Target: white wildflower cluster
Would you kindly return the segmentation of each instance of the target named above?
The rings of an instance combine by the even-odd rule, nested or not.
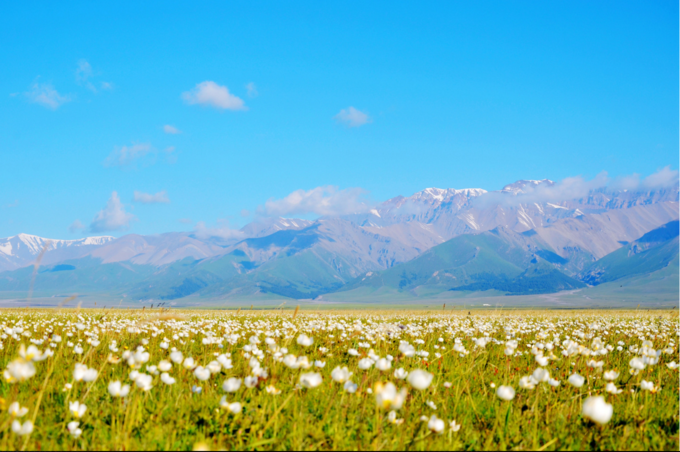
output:
[[[661,378],[672,373],[677,380],[678,364],[670,358],[677,356],[678,322],[670,319],[636,316],[534,316],[510,315],[498,317],[404,315],[282,314],[207,313],[186,318],[179,315],[127,314],[112,311],[106,315],[33,313],[29,315],[0,315],[0,351],[8,362],[3,374],[6,383],[19,385],[36,376],[45,377],[50,359],[59,353],[61,367],[68,370],[68,383],[60,383],[58,389],[68,393],[68,407],[63,420],[72,438],[87,437],[88,408],[105,402],[98,394],[103,394],[109,403],[127,404],[132,397],[152,397],[172,391],[211,402],[216,410],[235,418],[249,414],[251,395],[313,397],[322,390],[337,392],[339,398],[368,397],[389,424],[400,425],[409,422],[405,413],[414,413],[433,434],[460,431],[460,422],[438,418],[452,400],[469,390],[469,382],[446,378],[456,369],[475,368],[470,378],[475,379],[491,361],[494,378],[483,382],[495,404],[517,404],[516,397],[544,397],[548,394],[563,394],[583,400],[581,416],[594,424],[606,425],[615,414],[613,402],[641,391],[650,397],[662,390]],[[20,422],[29,410],[22,399],[9,401],[10,430],[18,435],[30,435],[34,428],[31,421]]]

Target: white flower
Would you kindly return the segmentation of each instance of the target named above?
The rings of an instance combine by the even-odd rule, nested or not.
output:
[[[457,432],[460,430],[461,426],[462,425],[455,422],[457,421],[454,420],[450,422],[450,428],[453,432]]]
[[[322,376],[318,373],[305,373],[300,375],[299,380],[300,384],[304,387],[309,388],[314,388],[318,386],[322,383]]]
[[[352,356],[358,356],[359,354],[357,350],[350,348],[347,353]]]
[[[413,387],[418,390],[422,390],[427,389],[430,385],[433,379],[433,375],[423,370],[417,369],[409,373],[407,380],[409,384]]]
[[[500,385],[496,391],[496,395],[500,398],[507,401],[514,399],[515,395],[515,391],[512,387],[508,386],[506,386]]]
[[[244,383],[247,388],[252,388],[258,385],[259,380],[257,376],[248,376],[244,378]]]
[[[568,379],[568,383],[577,388],[579,388],[584,385],[585,380],[586,379],[578,374],[571,374]]]
[[[222,388],[225,392],[227,392],[232,393],[238,391],[241,385],[242,381],[241,379],[233,377],[232,377],[224,381]]]
[[[331,377],[335,382],[339,383],[343,383],[347,381],[348,381],[352,374],[353,373],[349,371],[347,367],[336,367],[331,373]]]
[[[194,385],[193,385],[191,389],[192,393],[199,394],[202,392],[202,387],[201,387]]]
[[[73,375],[75,381],[80,381],[91,382],[95,380],[97,376],[97,371],[94,369],[89,369],[86,365],[75,363],[75,369]]]
[[[379,383],[375,384],[375,392],[376,402],[378,406],[384,409],[397,410],[401,408],[408,392],[403,388],[399,391],[397,391],[396,387],[393,383],[389,382],[385,384]]]
[[[376,368],[381,371],[386,371],[390,369],[391,368],[391,364],[389,360],[385,358],[380,358],[375,364]]]
[[[599,396],[589,397],[583,402],[582,415],[596,423],[602,425],[607,423],[611,418],[613,413],[613,409],[612,405],[606,403],[603,397]]]
[[[358,385],[350,381],[346,381],[343,387],[345,391],[350,393],[354,393],[357,391],[358,387]]]
[[[426,404],[429,407],[434,410],[437,410],[437,407],[435,403],[431,401],[427,401]]]
[[[166,360],[163,360],[158,363],[157,368],[162,372],[166,372],[170,370],[172,366],[171,362],[170,362]]]
[[[416,351],[414,347],[410,344],[403,342],[405,343],[401,343],[399,347],[399,351],[406,357],[411,357],[415,356]]]
[[[242,410],[242,406],[239,402],[229,403],[227,402],[226,397],[227,396],[223,396],[220,401],[220,406],[227,411],[228,411],[233,414],[237,414],[241,412]]]
[[[37,361],[41,357],[41,353],[39,349],[34,345],[30,345],[26,350],[22,343],[19,350],[19,354],[24,360],[29,361]]]
[[[147,391],[151,389],[152,377],[149,375],[142,373],[140,373],[135,381],[135,384],[141,389],[145,391]]]
[[[623,390],[617,389],[616,385],[614,383],[610,382],[608,383],[607,384],[605,390],[608,392],[612,394],[618,394],[622,392],[623,392]]]
[[[560,383],[558,380],[550,378],[548,381],[548,384],[553,387],[557,387],[561,384]]]
[[[436,415],[432,415],[429,420],[427,425],[429,429],[433,432],[438,434],[442,433],[445,428],[445,422],[441,419],[437,418]]]
[[[670,362],[672,363],[668,363],[666,364],[669,369],[673,370],[678,368],[678,364],[674,361]]]
[[[612,370],[604,372],[603,377],[604,379],[608,381],[612,381],[618,378],[619,374],[619,373],[614,370]]]
[[[230,358],[223,354],[220,354],[220,355],[216,357],[217,362],[225,369],[231,369],[233,366]]]
[[[174,351],[170,353],[170,357],[171,361],[177,364],[181,364],[183,361],[183,356],[181,352],[179,351]]]
[[[642,370],[645,368],[645,364],[643,360],[637,357],[632,359],[629,363],[629,365],[633,370],[637,371]]]
[[[24,407],[23,406],[22,408],[18,402],[13,402],[9,407],[8,411],[11,417],[23,417],[28,412],[28,408]]]
[[[267,393],[269,394],[276,395],[280,394],[281,391],[274,386],[272,385],[270,385],[265,388]]]
[[[201,381],[205,381],[209,379],[211,374],[210,370],[201,366],[197,366],[194,370],[194,375],[197,379]]]
[[[35,375],[36,371],[34,364],[30,361],[26,361],[22,359],[16,359],[8,364],[7,368],[4,373],[4,377],[7,382],[10,383],[25,381]]]
[[[550,376],[549,371],[543,368],[538,368],[533,372],[532,377],[538,382],[546,382],[549,380]]]
[[[217,361],[213,360],[206,367],[212,374],[216,374],[221,372],[222,368],[221,364]]]
[[[79,427],[80,422],[76,421],[72,421],[67,424],[67,428],[69,432],[74,438],[78,438],[82,433],[82,431]]]
[[[195,368],[193,367],[196,367],[195,361],[192,357],[188,357],[184,359],[183,363],[183,367],[188,370],[191,370]]]
[[[398,420],[396,411],[392,410],[388,414],[387,418],[388,422],[393,424],[398,425],[402,424],[404,421],[404,419],[399,419]]]
[[[313,342],[313,339],[304,334],[301,334],[297,339],[297,343],[305,347],[311,346]]]
[[[324,368],[326,364],[325,362],[317,360],[317,361],[314,362],[314,366],[318,368]]]
[[[82,404],[77,401],[74,401],[69,403],[69,410],[73,416],[77,418],[81,418],[84,414],[86,412],[87,408],[85,404]]]
[[[403,380],[407,378],[408,374],[408,373],[405,369],[401,368],[399,368],[394,371],[394,377],[400,380]]]
[[[30,434],[33,430],[33,423],[30,421],[26,421],[25,423],[21,424],[18,420],[14,420],[11,425],[11,428],[14,433],[20,436],[24,436]]]
[[[545,367],[549,363],[549,359],[547,357],[541,356],[536,356],[535,359],[539,366]]]
[[[108,391],[111,396],[116,397],[125,397],[129,394],[130,386],[128,385],[124,385],[119,381],[114,381],[108,384]]]
[[[524,376],[520,378],[519,384],[520,388],[525,389],[529,389],[531,390],[535,388],[535,386],[538,382],[531,376]]]
[[[655,391],[655,387],[653,383],[645,380],[642,380],[640,384],[640,388],[643,390],[645,390],[653,392]]]
[[[283,361],[283,364],[292,369],[298,369],[300,365],[296,356],[289,354],[284,357],[282,363]]]
[[[366,370],[373,366],[374,362],[375,363],[372,359],[368,358],[362,358],[358,363],[358,368],[362,370]]]
[[[161,374],[160,379],[161,381],[167,385],[171,385],[175,383],[177,381],[172,377],[166,372],[165,372]]]

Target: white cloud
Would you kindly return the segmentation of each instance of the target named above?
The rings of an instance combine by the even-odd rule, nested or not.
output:
[[[260,208],[260,212],[270,216],[278,216],[312,214],[326,216],[351,214],[369,211],[371,206],[365,198],[366,191],[360,188],[351,188],[340,190],[333,186],[321,186],[308,191],[302,190],[296,190],[281,200],[270,199],[265,203],[264,208]]]
[[[76,70],[76,82],[81,83],[86,82],[93,74],[92,68],[90,64],[86,60],[82,59],[78,61],[78,66]]]
[[[652,189],[661,188],[667,188],[678,185],[679,177],[679,172],[676,170],[671,170],[670,166],[666,166],[644,179],[641,184],[642,188]]]
[[[194,233],[198,238],[203,239],[214,237],[218,237],[223,239],[238,240],[245,238],[245,234],[239,230],[231,229],[228,224],[228,221],[220,219],[216,227],[207,227],[205,222],[198,222],[194,229]]]
[[[151,145],[147,143],[141,144],[134,144],[130,146],[124,146],[114,149],[110,155],[105,160],[103,164],[107,167],[112,167],[117,166],[121,167],[125,166],[129,166],[140,159],[150,154],[155,152]]]
[[[183,224],[192,224],[193,222],[194,221],[188,218],[181,218],[183,219],[179,219],[178,221]]]
[[[358,127],[366,124],[372,122],[372,119],[365,113],[351,106],[346,109],[342,109],[334,118],[338,123],[342,123],[350,127]]]
[[[74,233],[78,232],[84,229],[85,229],[85,227],[78,218],[69,226],[69,232]]]
[[[164,203],[169,203],[170,201],[165,190],[164,190],[155,194],[151,194],[137,191],[134,192],[134,202],[137,202],[145,204]]]
[[[97,92],[96,87],[88,79],[93,76],[93,71],[91,65],[86,60],[82,59],[78,61],[78,66],[76,70],[76,80],[79,85],[84,85],[93,92]]]
[[[514,196],[499,192],[489,192],[476,198],[473,202],[487,205],[494,203],[508,205],[515,205],[530,203],[556,202],[584,198],[596,189],[640,191],[669,188],[678,184],[678,171],[672,170],[667,166],[641,180],[638,174],[618,177],[614,179],[609,178],[607,172],[602,172],[592,179],[587,180],[580,176],[566,178],[550,186],[546,184],[541,184],[535,187],[531,186],[524,187],[524,192]]]
[[[135,216],[125,211],[124,207],[120,200],[118,194],[114,191],[107,203],[106,207],[97,213],[90,225],[90,231],[94,233],[127,229],[131,221],[135,219]]]
[[[181,132],[180,130],[175,127],[171,125],[165,125],[164,124],[163,129],[166,134],[180,134]]]
[[[238,97],[231,94],[226,86],[221,86],[212,81],[205,81],[198,84],[191,91],[183,92],[182,97],[187,104],[197,104],[215,107],[216,108],[230,110],[248,110],[243,101]]]
[[[259,94],[255,84],[253,82],[248,82],[250,83],[246,84],[247,94],[250,98],[255,97]]]
[[[101,82],[100,85],[102,90],[112,90],[114,87],[112,83],[108,82]]]
[[[44,84],[36,82],[31,86],[31,90],[25,93],[30,101],[44,106],[53,110],[56,110],[57,108],[71,100],[69,96],[65,96],[58,93],[50,83],[44,83]]]

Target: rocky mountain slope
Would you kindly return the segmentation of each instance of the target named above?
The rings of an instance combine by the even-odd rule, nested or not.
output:
[[[96,237],[71,241],[41,239],[23,234],[0,241],[0,285],[0,290],[23,290],[29,273],[20,268],[32,265],[44,249],[36,290],[65,291],[78,287],[89,292],[99,287],[139,299],[170,299],[191,296],[230,297],[265,292],[296,298],[307,298],[334,291],[374,285],[378,274],[386,287],[418,293],[445,290],[495,290],[510,293],[534,293],[578,287],[584,274],[598,261],[666,223],[678,220],[678,187],[640,192],[600,189],[574,193],[548,180],[529,181],[521,180],[492,193],[481,189],[426,189],[409,197],[395,197],[361,214],[321,218],[315,221],[278,218],[261,219],[229,234],[203,228],[190,233],[169,233],[150,236],[131,234],[115,239],[111,237]],[[109,282],[118,277],[117,285]],[[452,256],[444,258],[445,250]]]

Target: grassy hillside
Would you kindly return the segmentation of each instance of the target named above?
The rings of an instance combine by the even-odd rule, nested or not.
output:
[[[594,263],[585,270],[581,276],[582,280],[592,285],[596,285],[638,275],[648,274],[664,268],[672,264],[678,265],[679,244],[678,239],[678,222],[675,221],[648,233],[639,239],[613,252]]]

